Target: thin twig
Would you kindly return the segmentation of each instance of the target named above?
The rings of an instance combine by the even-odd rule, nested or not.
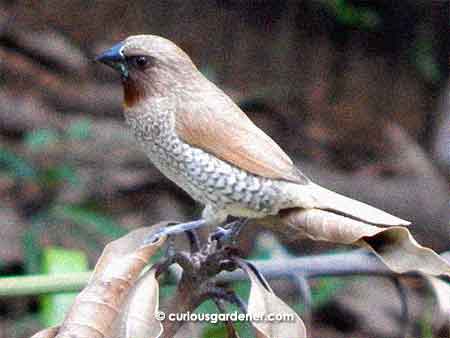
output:
[[[306,324],[306,325],[310,326],[312,322],[312,294],[310,286],[306,276],[303,276],[295,274],[290,275],[291,280],[295,283],[296,288],[299,292],[299,294],[304,305],[304,315],[302,316]]]
[[[205,293],[207,297],[208,296],[212,298],[215,298],[223,300],[231,304],[238,306],[240,310],[244,313],[247,313],[247,307],[246,305],[240,297],[231,289],[227,290],[221,287],[214,286],[207,289]]]
[[[394,285],[399,295],[401,303],[401,322],[400,326],[401,326],[400,330],[402,334],[402,337],[406,338],[408,335],[408,328],[410,323],[409,312],[408,302],[407,295],[407,291],[400,279],[394,276],[390,276],[392,277],[389,277]]]
[[[236,338],[238,337],[236,331],[236,330],[233,324],[230,320],[226,320],[225,324],[227,331],[228,338]],[[213,298],[213,300],[216,306],[221,313],[226,313],[226,308],[224,304],[222,299]]]
[[[358,249],[344,253],[286,258],[275,260],[266,261],[250,260],[267,279],[283,278],[292,274],[303,275],[313,278],[328,276],[370,275],[385,276],[398,276],[381,263],[376,256],[362,249]],[[41,275],[8,277],[0,278],[0,296],[16,296],[33,295],[56,292],[71,292],[80,290],[87,284],[91,271],[82,273],[72,273],[49,275]],[[231,271],[223,271],[216,277],[217,283],[227,283],[237,281],[247,280],[247,276],[240,270]],[[172,265],[169,269],[177,284],[181,277],[181,271]],[[440,255],[450,262],[450,251]],[[414,272],[408,275],[416,275]]]
[[[196,230],[188,230],[187,232],[186,230],[186,235],[188,238],[190,245],[190,249],[192,253],[195,253],[199,251],[201,247],[201,244],[200,239]]]
[[[374,255],[363,249],[359,249],[343,253],[286,258],[267,261],[250,261],[262,275],[269,279],[279,278],[288,276],[294,273],[301,276],[308,276],[308,278],[317,278],[327,276],[371,275],[385,276],[388,275],[398,275],[389,269]],[[217,276],[218,282],[227,282],[247,280],[246,274],[239,270],[231,272],[223,272]]]

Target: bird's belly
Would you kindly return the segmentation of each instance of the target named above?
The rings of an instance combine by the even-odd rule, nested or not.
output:
[[[242,217],[262,217],[269,214],[276,214],[281,208],[290,207],[289,202],[284,199],[278,184],[274,184],[273,180],[253,175],[225,162],[202,150],[188,145],[175,136],[171,136],[155,142],[145,142],[144,149],[151,160],[159,170],[188,193],[192,198],[221,212],[225,210],[227,214]]]

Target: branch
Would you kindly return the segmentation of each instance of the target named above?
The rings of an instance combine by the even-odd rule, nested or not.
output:
[[[85,287],[92,273],[92,272],[68,273],[62,273],[50,275],[36,275],[28,276],[6,277],[0,278],[0,297],[7,296],[20,296],[41,294],[74,291],[78,291]]]
[[[287,277],[293,274],[301,275],[307,278],[317,278],[325,276],[374,275],[384,276],[389,275],[397,275],[382,264],[380,260],[373,254],[361,249],[344,253],[284,258],[267,261],[251,260],[250,262],[268,279]],[[0,297],[9,296],[18,296],[35,295],[47,293],[68,292],[80,291],[85,286],[92,273],[90,272],[27,276],[7,277],[0,278]],[[218,282],[223,283],[247,280],[246,274],[239,270],[231,272],[222,272],[217,277]],[[181,278],[181,270],[178,266],[172,265],[169,270],[177,283]],[[450,252],[441,253],[441,257],[450,263]]]
[[[298,257],[290,257],[268,260],[249,260],[267,279],[275,279],[283,277],[288,277],[294,274],[300,275],[306,278],[315,278],[335,276],[367,275],[386,276],[398,276],[398,274],[389,269],[381,262],[377,256],[363,249],[358,249],[343,253],[318,255]],[[217,282],[222,283],[226,283],[247,280],[247,276],[242,270],[237,270],[230,272],[226,271],[222,272],[216,277]],[[181,269],[176,266],[171,266],[170,270],[176,281],[179,281],[181,277]],[[444,258],[450,263],[450,252],[446,252],[440,256]],[[417,273],[407,273],[412,275]]]

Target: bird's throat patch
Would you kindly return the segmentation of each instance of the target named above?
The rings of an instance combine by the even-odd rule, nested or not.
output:
[[[144,88],[137,82],[129,78],[123,80],[124,96],[124,105],[128,108],[132,107],[139,103],[143,98],[144,100]]]

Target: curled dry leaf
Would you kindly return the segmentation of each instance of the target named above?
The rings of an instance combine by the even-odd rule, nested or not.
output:
[[[150,269],[141,277],[131,291],[123,312],[118,321],[118,329],[116,332],[116,337],[125,338],[157,338],[161,336],[163,329],[161,322],[155,316],[156,312],[159,311],[159,285],[156,276],[156,269]]]
[[[438,330],[446,330],[450,338],[450,285],[449,283],[435,277],[425,276],[429,284],[435,295],[438,307],[438,313],[433,316],[433,321],[436,326]]]
[[[279,217],[270,217],[263,219],[262,224],[277,232],[286,236],[300,238],[308,237],[314,240],[319,240],[343,244],[354,244],[369,248],[393,271],[399,273],[417,271],[432,275],[450,275],[450,265],[434,251],[417,243],[407,228],[399,226],[394,226],[386,228],[379,227],[326,211],[314,209],[305,210],[299,209],[291,209]]]
[[[66,337],[76,338],[80,337],[99,338],[109,337],[113,334],[111,330],[114,322],[118,316],[130,290],[146,265],[151,257],[164,242],[166,237],[162,237],[156,242],[143,246],[141,241],[153,230],[159,228],[162,224],[151,227],[147,227],[134,230],[127,235],[107,245],[95,268],[92,276],[87,286],[80,292],[61,326],[57,338]]]
[[[307,337],[306,329],[302,320],[295,311],[292,310],[289,306],[276,296],[262,275],[257,275],[250,264],[241,259],[237,259],[239,265],[247,274],[251,282],[250,296],[249,296],[247,313],[253,317],[258,316],[277,315],[290,316],[295,320],[281,321],[252,320],[252,325],[257,329],[257,338],[280,338],[293,337],[300,338]]]
[[[40,331],[32,336],[31,338],[53,338],[58,334],[59,330],[59,326],[55,326],[55,327],[46,328],[46,329]]]
[[[417,243],[408,229],[401,227],[392,227],[385,229],[379,228],[379,231],[372,236],[364,236],[361,240],[361,245],[369,247],[374,253],[378,255],[385,264],[392,270],[399,273],[410,271],[417,271],[435,276],[442,275],[450,275],[450,265],[434,251]]]

